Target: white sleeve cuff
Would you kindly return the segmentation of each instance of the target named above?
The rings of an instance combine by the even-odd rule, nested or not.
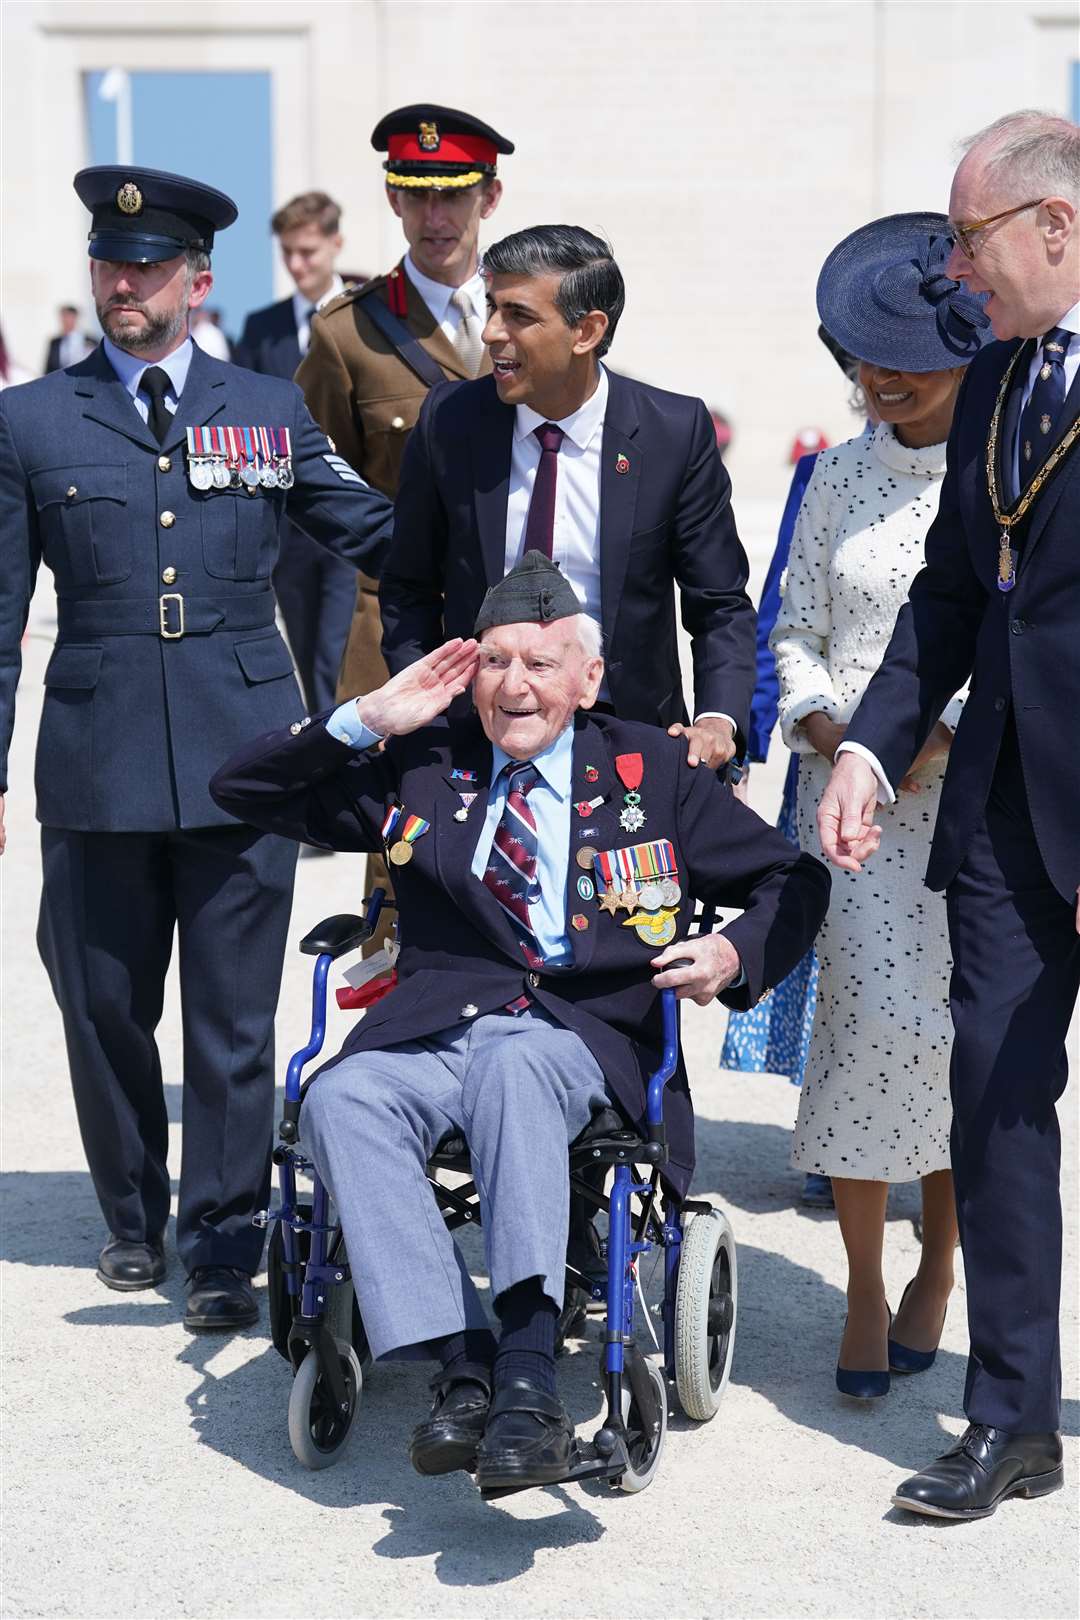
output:
[[[731,726],[734,735],[738,731],[738,727],[733,717],[725,713],[718,711],[704,711],[694,716],[693,724],[696,724],[705,719],[712,718],[719,718],[727,721]]]
[[[372,731],[360,719],[357,711],[355,699],[350,699],[341,705],[331,714],[326,723],[326,730],[334,738],[358,750],[373,747],[383,739]]]
[[[871,767],[879,783],[877,798],[880,804],[893,804],[896,800],[896,795],[878,759],[867,749],[857,742],[844,740],[839,745],[836,751],[837,758],[841,753],[848,752],[853,753],[865,760]]]

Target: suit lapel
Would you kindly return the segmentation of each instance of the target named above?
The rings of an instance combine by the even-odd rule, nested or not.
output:
[[[75,394],[85,401],[83,408],[85,416],[154,451],[158,449],[157,440],[143,421],[131,396],[108,361],[103,346],[99,347],[75,372]]]
[[[187,427],[206,424],[225,408],[227,398],[227,365],[206,355],[195,345],[185,385],[162,449],[167,452],[176,448],[184,442]]]
[[[608,372],[609,395],[604,422],[601,453],[599,524],[602,623],[607,644],[610,649],[628,565],[638,489],[643,467],[643,453],[634,441],[638,426],[638,418],[631,391],[620,376]]]
[[[591,878],[595,891],[599,889],[594,868],[586,869],[576,860],[579,850],[604,851],[615,847],[621,834],[618,817],[622,804],[622,790],[614,771],[611,754],[604,732],[589,719],[587,713],[579,713],[575,723],[571,796],[569,851],[565,905],[566,933],[572,943],[575,971],[586,971],[592,960],[599,933],[616,928],[622,917],[612,918],[600,910],[597,893],[587,899],[579,892],[578,883],[583,876]],[[575,806],[601,796],[606,801],[587,817],[580,816]],[[571,919],[576,913],[584,916],[589,924],[585,930],[574,930]],[[587,780],[590,769],[598,773],[596,782]]]
[[[479,420],[472,436],[474,497],[478,532],[485,573],[485,588],[503,579],[505,572],[507,505],[515,412],[512,407],[501,405],[493,381],[480,391]]]

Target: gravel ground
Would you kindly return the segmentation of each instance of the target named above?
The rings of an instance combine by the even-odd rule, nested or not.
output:
[[[406,1438],[426,1402],[424,1367],[380,1367],[369,1377],[351,1450],[334,1469],[311,1475],[293,1460],[285,1425],[290,1376],[261,1327],[227,1341],[182,1331],[183,1282],[173,1254],[163,1287],[134,1297],[107,1293],[93,1275],[103,1227],[78,1141],[58,1014],[32,942],[40,868],[29,786],[42,674],[52,636],[51,600],[40,593],[31,619],[9,803],[9,851],[2,865],[4,1004],[3,1270],[5,1563],[1,1611],[7,1616],[575,1616],[637,1612],[689,1616],[1071,1617],[1078,1613],[1076,1558],[1077,1311],[1076,1086],[1062,1109],[1067,1221],[1063,1333],[1069,1487],[1045,1501],[1008,1503],[992,1520],[965,1526],[910,1518],[889,1508],[894,1483],[935,1455],[959,1428],[966,1335],[961,1277],[936,1365],[869,1411],[838,1398],[831,1378],[844,1311],[842,1250],[832,1216],[801,1209],[786,1153],[798,1095],[784,1080],[719,1072],[723,1011],[689,1008],[685,1039],[699,1117],[699,1194],[713,1196],[732,1218],[739,1244],[740,1308],[733,1378],[717,1420],[699,1428],[674,1411],[659,1478],[640,1496],[562,1487],[483,1504],[465,1475],[424,1482],[408,1466]],[[346,904],[358,867],[344,857],[300,863],[292,937]],[[560,1365],[562,1390],[585,1435],[597,1427],[599,1327],[593,1319]],[[894,1303],[917,1262],[915,1187],[894,1191],[887,1240],[887,1278]],[[308,964],[290,952],[278,1020],[279,1067],[307,1027]],[[171,1118],[179,1121],[179,1024],[174,984],[161,1033]],[[774,809],[779,762],[755,777],[754,798],[765,814]],[[340,1039],[344,1018],[335,1011],[328,1044]]]

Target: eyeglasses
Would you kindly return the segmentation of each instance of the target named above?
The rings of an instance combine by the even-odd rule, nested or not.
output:
[[[1039,207],[1045,199],[1039,198],[1014,207],[995,215],[966,224],[949,221],[949,227],[956,241],[966,256],[972,261],[975,257],[976,248],[972,239],[990,225],[1033,207]]]

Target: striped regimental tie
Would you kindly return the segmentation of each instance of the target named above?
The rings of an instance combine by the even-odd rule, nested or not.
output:
[[[539,772],[531,762],[506,764],[501,774],[506,777],[508,788],[502,815],[496,829],[483,881],[510,920],[529,967],[535,969],[543,968],[544,960],[530,917],[530,908],[541,897],[537,874],[537,835],[535,819],[528,803],[528,795],[539,779]],[[528,998],[521,997],[508,1005],[508,1010],[516,1012],[528,1004]]]

